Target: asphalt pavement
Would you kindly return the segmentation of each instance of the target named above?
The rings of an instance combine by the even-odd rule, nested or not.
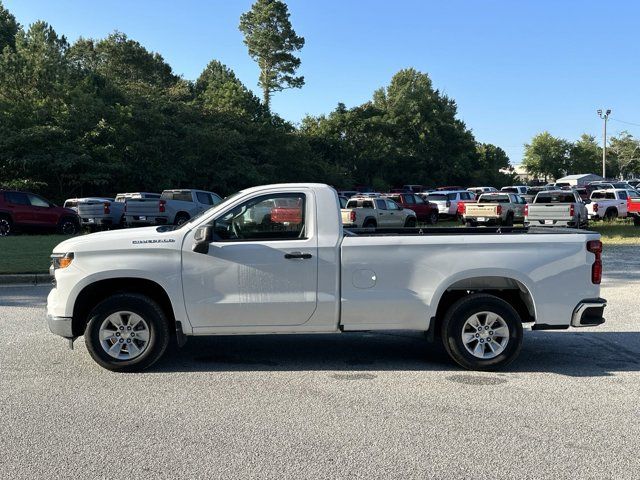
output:
[[[238,336],[190,339],[185,349],[172,352],[149,371],[139,374],[115,374],[102,369],[91,360],[81,338],[71,352],[64,341],[48,332],[43,314],[48,286],[9,286],[0,288],[0,478],[277,478],[468,478],[481,479],[640,478],[640,247],[607,248],[602,296],[608,299],[607,324],[596,328],[526,333],[521,357],[504,373],[466,372],[453,365],[440,350],[427,344],[422,335],[404,332],[377,334]]]

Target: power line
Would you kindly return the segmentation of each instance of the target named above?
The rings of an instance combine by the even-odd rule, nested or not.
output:
[[[611,118],[611,120],[616,122],[626,124],[640,127],[640,124],[626,121],[613,118]]]

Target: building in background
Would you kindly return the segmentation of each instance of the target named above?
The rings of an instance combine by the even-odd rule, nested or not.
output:
[[[591,182],[604,180],[604,178],[596,174],[586,173],[588,174],[578,174],[570,175],[557,179],[555,183],[565,183],[571,186],[584,186]]]

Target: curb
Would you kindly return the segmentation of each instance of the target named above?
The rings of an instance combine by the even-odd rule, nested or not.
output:
[[[53,278],[50,274],[46,273],[39,273],[35,274],[12,274],[0,275],[0,285],[27,284],[31,284],[35,285],[42,284],[51,284]]]

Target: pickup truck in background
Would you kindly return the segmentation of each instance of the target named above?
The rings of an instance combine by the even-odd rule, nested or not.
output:
[[[384,194],[383,197],[388,198],[392,200],[404,209],[412,210],[415,214],[418,221],[423,222],[433,225],[437,223],[439,218],[439,211],[437,205],[425,200],[420,196],[414,193],[402,193],[398,194]]]
[[[437,205],[440,217],[447,218],[458,218],[462,209],[460,205],[461,203],[474,202],[476,197],[473,193],[466,190],[459,190],[451,191],[444,190],[440,191],[435,191],[422,196],[423,198],[431,203]]]
[[[542,191],[538,193],[533,201],[525,206],[525,226],[562,226],[580,228],[586,228],[588,225],[588,212],[585,204],[578,193],[573,190],[559,190],[555,191]]]
[[[163,191],[159,199],[131,199],[127,198],[125,204],[125,223],[129,226],[173,224],[171,225],[182,225],[198,214],[222,202],[222,197],[212,192],[190,189],[173,189]]]
[[[519,196],[512,193],[500,192],[492,193],[482,194],[476,203],[465,203],[462,217],[463,221],[467,226],[474,227],[480,224],[491,225],[500,225],[511,226],[516,222],[520,223],[524,222],[525,208],[526,202]]]
[[[511,193],[518,195],[523,195],[527,194],[529,187],[527,186],[522,185],[519,185],[515,186],[508,186],[502,187],[500,191],[502,192]]]
[[[640,193],[636,190],[627,190],[627,215],[633,218],[634,224],[636,226],[640,226]]]
[[[417,223],[416,213],[408,209],[404,209],[390,199],[378,197],[353,197],[347,203],[347,207],[341,210],[341,215],[342,223],[345,228],[386,228],[415,227]]]
[[[559,190],[559,187],[558,189],[554,187],[548,186],[539,186],[529,187],[526,194],[520,194],[520,197],[524,199],[526,203],[531,203],[534,199],[537,194],[544,191],[548,191]]]
[[[626,189],[609,189],[605,190],[596,190],[591,193],[590,199],[590,203],[587,204],[588,216],[590,220],[602,220],[611,221],[619,217],[623,218],[627,216],[627,199],[628,197]]]
[[[521,348],[524,323],[538,330],[601,325],[606,301],[600,298],[602,244],[598,233],[569,229],[460,229],[456,228],[406,229],[355,232],[343,230],[337,195],[334,189],[322,184],[282,184],[257,187],[242,191],[179,228],[164,226],[102,232],[64,241],[54,248],[51,269],[56,281],[46,301],[49,330],[71,341],[82,334],[89,354],[101,367],[116,371],[137,371],[150,366],[163,355],[172,337],[181,346],[188,336],[281,333],[334,333],[360,331],[410,330],[427,332],[427,337],[441,342],[452,359],[466,369],[495,370],[514,360]],[[252,220],[261,217],[268,200],[276,209],[283,199],[303,212],[287,229],[271,222],[258,224]],[[543,343],[533,354],[545,355]]]

